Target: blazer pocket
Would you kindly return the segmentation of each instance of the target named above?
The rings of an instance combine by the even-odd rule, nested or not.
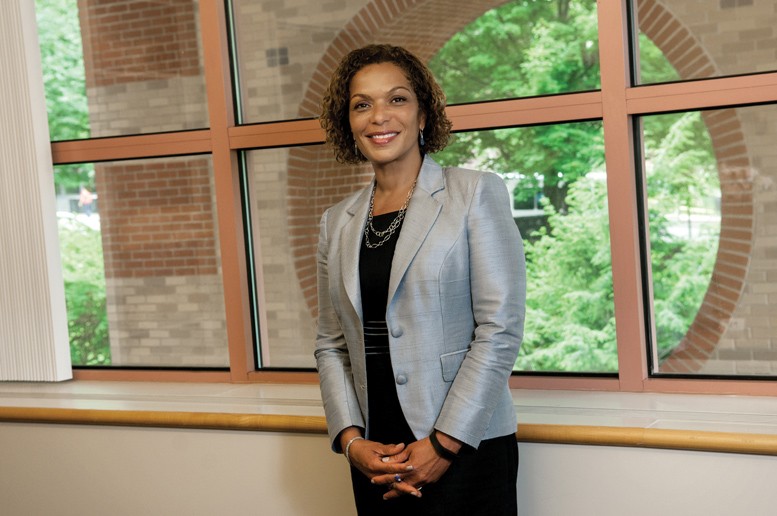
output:
[[[452,382],[454,379],[469,349],[469,348],[440,355],[443,380],[446,382]]]

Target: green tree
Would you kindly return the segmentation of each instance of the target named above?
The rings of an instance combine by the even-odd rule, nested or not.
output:
[[[591,0],[571,2],[567,0],[524,0],[511,2],[487,12],[453,37],[429,63],[451,103],[553,94],[597,89],[599,85],[598,45],[595,2]],[[567,187],[579,177],[600,165],[603,157],[603,143],[600,123],[550,125],[499,131],[481,131],[459,134],[439,160],[445,165],[462,164],[503,172],[518,171],[526,177],[521,187],[542,189],[544,195],[558,211],[564,212]]]
[[[449,147],[435,157],[445,165],[467,165],[521,176],[518,196],[542,187],[545,198],[546,225],[532,235],[525,235],[528,276],[526,333],[517,369],[545,371],[617,371],[617,359],[606,184],[601,173],[591,172],[603,169],[603,139],[600,121],[459,133]],[[430,63],[451,103],[457,103],[590,90],[599,88],[596,5],[594,1],[516,0],[489,11],[452,38]],[[677,235],[676,205],[682,205],[689,215],[718,189],[710,139],[698,113],[651,117],[644,122],[645,159],[648,167],[649,220],[655,321],[660,353],[665,354],[679,342],[694,318],[707,287],[716,249],[709,240],[696,240]],[[639,35],[641,83],[679,80],[677,73],[647,37]]]
[[[545,209],[549,215],[548,228],[539,229],[537,240],[525,242],[528,274],[526,328],[521,353],[515,367],[524,370],[564,371],[593,371],[604,372],[617,370],[617,360],[608,219],[605,180],[594,173],[580,179],[570,187],[567,214],[561,214],[547,202]]]
[[[53,141],[89,138],[90,132],[81,34],[76,0],[35,0],[50,136]],[[60,220],[59,236],[65,291],[72,362],[77,365],[105,365],[111,362],[108,334],[103,256],[100,232],[72,218],[63,216]],[[94,169],[91,163],[55,166],[54,181],[57,194],[77,193],[82,185],[95,192]]]
[[[52,141],[89,138],[89,128],[89,120],[81,33],[76,0],[36,0],[36,11],[50,136]],[[59,193],[76,192],[80,186],[84,185],[94,192],[94,169],[90,164],[77,164],[58,167],[55,176],[55,184]]]
[[[716,255],[719,235],[719,214],[715,205],[720,191],[719,179],[711,139],[699,112],[655,116],[644,119],[646,177],[653,280],[654,317],[659,355],[664,356],[680,342],[698,311],[710,281]],[[703,219],[695,222],[694,218]]]
[[[68,315],[68,324],[72,362],[77,365],[109,365],[111,360],[106,309],[106,302],[103,253],[100,232],[74,219],[66,218],[60,221],[59,236]]]

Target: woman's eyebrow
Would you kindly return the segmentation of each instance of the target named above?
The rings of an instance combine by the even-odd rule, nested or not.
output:
[[[405,90],[411,92],[412,90],[405,86],[401,85],[388,90],[387,94],[389,95],[394,93],[399,90]],[[357,97],[367,99],[371,99],[370,95],[363,93],[357,92],[352,94],[350,98],[353,99]]]

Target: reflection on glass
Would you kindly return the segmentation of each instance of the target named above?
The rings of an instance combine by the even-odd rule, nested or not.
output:
[[[527,262],[527,307],[525,335],[516,371],[596,372],[616,372],[618,364],[616,345],[607,198],[602,126],[600,122],[587,122],[458,134],[454,143],[434,157],[442,163],[492,171],[501,175],[514,198],[513,215],[524,238]]]
[[[706,78],[776,70],[773,41],[777,35],[777,11],[772,3],[749,0],[677,0],[670,3],[657,0],[636,0],[635,16],[638,29],[639,83],[644,84],[660,82]],[[666,62],[665,66],[660,64],[660,55]]]
[[[96,0],[36,0],[36,6],[46,94],[52,140],[61,140],[172,131],[207,127],[208,123],[196,2],[171,2],[161,8],[158,3],[135,0],[107,3]]]
[[[777,111],[773,105],[643,117],[644,150],[653,299],[652,304],[654,334],[653,373],[736,375],[771,375],[775,374],[777,334],[770,304],[777,301],[775,283],[777,279],[777,243],[774,238],[777,233],[776,199],[777,171],[771,158],[774,137],[773,124]]]
[[[72,358],[74,365],[86,366],[201,367],[226,367],[228,363],[224,304],[210,162],[209,157],[197,156],[55,167],[55,174],[58,178],[57,209]]]

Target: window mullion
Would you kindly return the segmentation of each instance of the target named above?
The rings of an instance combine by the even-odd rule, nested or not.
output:
[[[637,191],[632,134],[632,120],[627,114],[626,95],[629,84],[628,16],[627,0],[611,2],[598,10],[599,42],[601,68],[602,104],[609,207],[613,284],[619,364],[619,373],[622,390],[638,391],[643,389],[643,381],[647,377],[646,336],[643,318],[642,273],[640,262],[639,229],[639,214],[635,203]]]
[[[201,0],[199,7],[206,82],[218,221],[219,239],[221,247],[222,271],[231,377],[233,381],[246,381],[248,372],[253,371],[251,311],[247,277],[247,265],[240,192],[240,176],[237,152],[230,150],[229,129],[235,125],[230,72],[225,0]]]

